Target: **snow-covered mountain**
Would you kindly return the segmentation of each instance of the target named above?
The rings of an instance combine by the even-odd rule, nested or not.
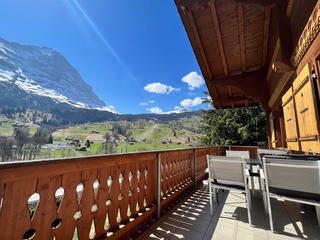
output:
[[[31,107],[44,109],[54,107],[57,105],[71,106],[81,108],[92,108],[117,113],[116,109],[112,106],[107,106],[93,91],[92,87],[87,84],[81,77],[78,71],[69,63],[65,57],[56,51],[50,48],[25,45],[9,42],[0,38],[0,104],[7,104],[12,105],[16,104],[23,107]]]

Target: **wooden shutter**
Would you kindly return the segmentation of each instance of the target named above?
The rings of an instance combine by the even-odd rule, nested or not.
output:
[[[295,107],[292,88],[288,88],[290,89],[283,95],[282,100],[282,104],[284,117],[286,133],[286,140],[288,148],[294,150],[300,150],[300,146],[298,140],[297,122],[296,119]]]
[[[316,152],[320,153],[319,134],[319,125],[315,93],[312,79],[308,64],[307,64],[301,72],[293,83],[293,95],[296,109],[297,119],[299,127],[298,129],[299,135],[298,139],[301,143],[301,150],[307,152],[311,149]]]

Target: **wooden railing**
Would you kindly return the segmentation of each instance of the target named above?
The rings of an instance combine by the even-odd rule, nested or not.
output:
[[[107,237],[111,239],[128,239],[139,234],[141,228],[153,222],[163,214],[166,209],[207,177],[205,170],[207,167],[206,154],[224,155],[226,147],[210,147],[193,149],[99,156],[80,158],[38,161],[5,163],[0,164],[0,239],[33,239],[37,240],[50,239],[103,239]]]

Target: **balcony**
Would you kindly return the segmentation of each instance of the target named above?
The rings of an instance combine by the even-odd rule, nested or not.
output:
[[[54,160],[4,163],[0,164],[0,223],[1,239],[136,239],[212,239],[238,239],[243,236],[247,239],[269,238],[284,239],[294,237],[301,238],[308,237],[316,239],[320,234],[314,210],[307,207],[301,208],[297,204],[277,202],[277,216],[275,221],[276,229],[281,234],[273,234],[269,231],[268,220],[257,192],[253,208],[253,221],[254,227],[250,227],[246,218],[246,211],[243,197],[226,192],[222,195],[220,201],[215,207],[215,214],[211,218],[206,188],[201,181],[207,178],[206,167],[206,154],[223,155],[227,146],[205,148],[125,154]],[[251,158],[257,158],[257,147],[232,147],[233,150],[249,150]]]

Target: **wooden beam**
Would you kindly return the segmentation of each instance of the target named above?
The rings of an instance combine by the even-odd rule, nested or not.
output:
[[[235,2],[240,3],[251,4],[255,4],[259,5],[263,7],[271,8],[275,6],[277,0],[234,0]]]
[[[212,74],[209,66],[208,61],[205,54],[201,39],[200,38],[195,22],[192,12],[189,12],[187,13],[190,24],[192,28],[193,33],[195,37],[197,45],[199,48],[202,60],[203,60],[205,67],[205,69],[207,72],[210,80],[211,78],[212,80]]]
[[[217,102],[224,103],[229,103],[241,101],[247,101],[249,102],[257,100],[252,98],[251,98],[244,95],[242,96],[231,97],[225,98],[221,98],[216,100]]]
[[[275,62],[279,51],[280,51],[280,43],[279,38],[276,43],[275,50],[274,49],[273,54],[271,59],[271,63]],[[266,80],[268,83],[271,77],[271,75],[273,71],[272,67],[273,66],[269,67],[266,79]]]
[[[241,90],[244,94],[250,98],[254,98],[259,100],[264,108],[268,108],[269,94],[268,86],[265,77],[266,79],[266,72],[263,70],[259,70],[257,71],[249,72],[234,76],[230,76],[222,78],[217,79],[219,78],[214,79],[210,82],[212,86],[213,85],[221,85],[225,86],[230,85],[235,87]]]
[[[287,1],[279,0],[276,5],[278,21],[279,31],[280,50],[281,54],[281,59],[278,61],[274,62],[272,66],[273,70],[277,72],[284,73],[294,71],[294,67],[290,60],[290,58],[293,52],[293,46],[291,29],[289,16],[287,14]]]
[[[264,19],[264,27],[263,44],[262,61],[262,67],[266,67],[268,48],[269,36],[270,20],[271,10],[272,9],[268,8],[265,10]]]
[[[192,10],[196,10],[203,9],[207,8],[208,4],[209,1],[212,1],[210,0],[182,0],[180,4],[183,11],[184,12],[186,12]]]
[[[228,88],[229,97],[230,95],[232,98],[233,95],[232,90],[230,85],[226,88]]]
[[[244,31],[244,24],[243,7],[243,3],[242,5],[241,3],[237,5],[238,17],[238,23],[240,43],[240,49],[241,61],[242,71],[245,72],[246,70],[246,63],[245,48]]]
[[[216,108],[220,108],[222,107],[220,103],[215,101],[217,100],[215,99],[219,99],[219,93],[218,93],[216,85],[208,84],[208,83],[207,81],[207,85],[211,98],[212,96],[213,104]]]
[[[263,70],[257,70],[259,71],[248,72],[238,75],[225,77],[221,78],[216,78],[211,81],[212,84],[229,85],[239,85],[240,83],[245,84],[247,83],[245,82],[256,80],[258,81],[262,79],[263,81],[265,78],[265,71]]]
[[[218,44],[219,51],[221,60],[222,63],[225,76],[228,76],[228,72],[226,60],[224,52],[224,49],[222,41],[221,33],[220,29],[219,22],[216,9],[215,4],[213,1],[209,2],[212,20],[214,25],[214,28]]]

